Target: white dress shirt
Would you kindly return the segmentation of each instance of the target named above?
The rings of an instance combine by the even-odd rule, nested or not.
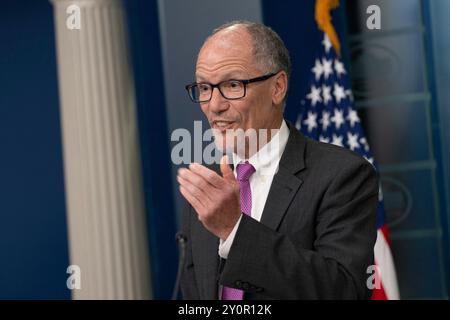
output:
[[[249,179],[252,198],[252,202],[251,217],[256,220],[260,221],[272,182],[274,176],[278,170],[279,166],[279,162],[284,151],[289,135],[289,129],[283,119],[280,129],[276,134],[272,136],[271,140],[256,153],[247,160],[241,159],[238,155],[233,153],[234,175],[236,176],[237,163],[247,161],[254,166],[255,171]],[[224,242],[221,238],[219,245],[219,253],[220,257],[227,259],[231,247],[237,230],[239,226],[242,216],[241,216],[228,237]]]

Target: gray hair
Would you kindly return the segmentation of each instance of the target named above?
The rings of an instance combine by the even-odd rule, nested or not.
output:
[[[211,37],[221,31],[230,27],[238,25],[244,26],[246,30],[252,38],[253,52],[257,65],[263,69],[263,72],[274,73],[281,71],[285,71],[287,75],[288,80],[290,79],[291,71],[291,62],[289,53],[283,41],[277,33],[269,27],[259,23],[243,20],[237,20],[223,24],[215,29],[205,42]],[[284,98],[283,109],[284,108],[287,96]]]
[[[251,37],[253,44],[253,54],[257,64],[267,72],[274,73],[278,72],[282,70],[285,71],[289,80],[291,73],[291,63],[288,51],[284,43],[277,33],[269,27],[259,23],[242,20],[235,20],[237,21],[228,22],[213,30],[211,36],[212,36],[221,31],[230,27],[238,25],[243,25]]]

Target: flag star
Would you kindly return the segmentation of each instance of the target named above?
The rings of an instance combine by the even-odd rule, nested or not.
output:
[[[352,128],[358,122],[360,122],[360,120],[358,116],[356,111],[354,110],[350,110],[348,115],[346,119],[350,122]]]
[[[301,130],[301,121],[302,119],[301,114],[299,114],[296,121],[295,126],[297,130]]]
[[[344,124],[345,121],[343,115],[343,111],[342,111],[338,109],[334,109],[334,115],[331,119],[332,123],[333,121],[337,129],[340,129],[341,125]]]
[[[331,87],[324,85],[322,87],[322,95],[324,100],[324,104],[327,105],[329,101],[332,101],[331,88]]]
[[[349,131],[347,134],[347,142],[349,146],[349,148],[353,151],[361,146],[360,145],[358,142],[358,134],[352,135]]]
[[[317,127],[317,114],[313,112],[308,112],[308,117],[303,123],[307,125],[308,127],[308,132],[310,132],[315,128]]]
[[[354,101],[354,97],[352,91],[353,90],[348,89],[344,91],[346,92],[345,93],[349,98],[352,103]]]
[[[328,60],[324,58],[325,59],[322,59],[323,74],[326,81],[330,75],[333,74],[332,61],[333,60]]]
[[[322,125],[322,130],[325,132],[330,124],[330,113],[325,111],[322,114],[322,119],[319,121]]]
[[[339,77],[344,74],[346,74],[346,71],[344,65],[339,59],[335,59],[334,62],[334,68],[336,72]]]
[[[320,134],[319,141],[326,143],[329,143],[330,141],[331,140],[327,137],[325,137],[321,135]]]
[[[370,149],[367,141],[366,138],[362,137],[359,141],[364,147],[365,151],[368,152],[369,150]]]
[[[342,141],[343,137],[341,136],[336,136],[334,133],[333,135],[333,139],[331,143],[337,146],[343,147],[343,143]]]
[[[315,75],[315,80],[318,81],[323,73],[324,72],[323,67],[319,59],[316,59],[314,68],[312,68],[312,71]]]
[[[326,53],[330,53],[329,52],[332,47],[332,45],[328,36],[326,35],[328,34],[324,34],[324,38],[322,42],[322,45],[324,45]]]
[[[341,100],[346,98],[346,93],[345,95],[344,89],[341,85],[340,87],[336,82],[334,85],[334,89],[333,93],[338,104],[339,102],[340,104]]]
[[[311,100],[311,105],[314,107],[317,103],[318,102],[322,102],[322,99],[320,94],[321,90],[320,88],[316,88],[313,84],[313,86],[311,86],[311,91],[307,96],[308,99]]]

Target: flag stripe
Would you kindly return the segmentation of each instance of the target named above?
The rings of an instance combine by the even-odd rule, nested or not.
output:
[[[375,246],[375,259],[378,269],[383,287],[387,297],[390,300],[399,300],[399,294],[396,277],[396,273],[392,256],[389,245],[381,228],[377,233],[377,240]]]

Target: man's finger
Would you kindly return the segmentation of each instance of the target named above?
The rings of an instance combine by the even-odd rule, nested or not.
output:
[[[184,187],[181,185],[180,184],[179,189],[180,191],[183,196],[192,206],[197,213],[205,212],[204,211],[204,207],[202,203],[193,195]]]
[[[204,191],[195,184],[186,179],[185,179],[179,175],[178,174],[177,179],[177,180],[181,186],[182,186],[186,189],[201,202],[204,206],[208,206],[208,205],[211,201],[210,197],[209,197],[207,192]]]
[[[195,172],[191,170],[186,168],[183,168],[178,170],[178,175],[182,177],[184,179],[195,185],[198,188],[207,193],[210,193],[214,187],[214,186],[207,181],[204,177]]]
[[[228,163],[228,157],[229,156],[225,155],[221,158],[220,163],[220,168],[223,178],[224,179],[229,182],[235,182],[236,180],[236,179]]]
[[[189,167],[191,171],[197,174],[214,187],[220,189],[223,187],[224,183],[223,179],[217,173],[212,170],[209,169],[202,165],[195,163],[191,163]]]

